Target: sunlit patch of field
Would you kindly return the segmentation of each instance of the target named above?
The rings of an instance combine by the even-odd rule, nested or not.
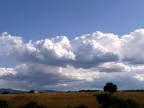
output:
[[[41,104],[43,104],[47,106],[49,106],[49,108],[66,108],[64,107],[68,104],[72,104],[70,105],[76,106],[82,104],[86,105],[89,108],[98,108],[99,106],[98,102],[96,101],[96,97],[94,95],[102,93],[103,92],[69,92],[57,92],[55,93],[46,93],[28,94],[16,94],[0,95],[0,99],[6,100],[7,101],[11,104],[15,106],[13,107],[18,107],[23,105],[29,102],[30,101],[36,101]],[[127,99],[129,98],[134,100],[141,104],[144,104],[144,92],[118,92],[113,95],[115,95],[122,98]]]

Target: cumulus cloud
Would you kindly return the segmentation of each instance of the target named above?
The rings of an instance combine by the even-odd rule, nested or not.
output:
[[[99,66],[99,71],[104,72],[130,72],[131,71],[131,67],[121,63],[116,63],[113,62],[109,63],[105,63]]]
[[[90,35],[83,35],[85,36],[75,38],[71,43],[72,45],[73,51],[76,56],[76,59],[74,63],[74,66],[77,67],[89,68],[94,67],[102,63],[109,62],[118,61],[119,59],[118,55],[114,52],[110,50],[103,45],[101,44],[103,43],[99,42],[99,39],[104,37],[101,36],[102,32],[100,35],[97,33]]]
[[[128,62],[132,64],[144,64],[144,54],[143,56],[144,50],[143,44],[144,42],[144,29],[138,29],[140,30],[135,30],[135,31],[130,33],[129,35],[126,35],[122,37],[123,43],[124,44],[122,50],[122,52],[123,60]]]
[[[39,89],[43,89],[47,88],[52,87],[64,86],[65,87],[71,84],[78,82],[88,81],[92,81],[95,79],[99,78],[100,73],[98,71],[97,73],[92,71],[91,70],[91,75],[90,72],[89,74],[90,70],[80,69],[75,69],[74,67],[70,66],[64,67],[54,66],[50,66],[42,64],[32,63],[28,63],[26,64],[22,64],[12,69],[9,69],[9,70],[13,70],[13,73],[9,73],[11,72],[5,70],[8,70],[8,69],[4,69],[5,71],[7,73],[3,74],[0,74],[0,79],[2,79],[4,81],[11,81],[11,83],[14,82],[19,82],[19,84],[21,89],[34,89],[32,88]]]
[[[144,54],[143,56],[144,50],[143,46],[144,40],[144,29],[140,29],[134,31],[127,35],[122,36],[118,36],[111,33],[103,33],[99,31],[91,34],[87,34],[79,37],[75,37],[74,39],[70,40],[65,36],[58,36],[51,39],[47,38],[48,39],[39,40],[34,42],[30,41],[26,43],[23,41],[22,37],[18,36],[13,36],[7,33],[3,33],[0,37],[0,56],[6,56],[15,60],[19,62],[18,66],[11,68],[0,68],[0,85],[5,87],[4,83],[11,87],[14,87],[24,89],[30,89],[34,88],[37,89],[58,88],[62,89],[65,88],[78,89],[86,87],[89,88],[101,88],[105,83],[109,81],[113,81],[120,85],[122,89],[123,88],[127,88],[129,87],[133,89],[134,85],[128,85],[128,83],[133,82],[133,84],[137,84],[137,88],[143,85],[144,77],[143,73],[144,67]]]
[[[140,81],[144,81],[144,74],[137,74],[133,77]]]
[[[23,53],[23,46],[22,48],[23,42],[21,37],[13,36],[12,36],[5,32],[5,34],[4,32],[0,38],[0,54],[3,55],[9,55],[7,56],[12,55],[14,56],[15,55],[14,52],[22,51]],[[19,50],[20,49],[22,50]]]
[[[23,62],[36,62],[51,65],[62,66],[71,65],[76,67],[87,68],[93,67],[102,63],[107,62],[118,61],[118,59],[119,59],[117,54],[111,50],[110,50],[100,43],[96,38],[96,37],[103,38],[98,35],[100,34],[96,34],[92,37],[94,38],[93,40],[91,36],[84,36],[77,38],[70,42],[67,38],[68,37],[63,36],[50,39],[40,40],[33,43],[31,42],[27,43],[23,43],[22,38],[9,35],[10,34],[5,34],[0,37],[0,39],[2,52],[3,53],[15,58],[17,60]]]
[[[11,74],[12,75],[16,74],[16,71],[12,68],[0,68],[0,76],[5,76]]]

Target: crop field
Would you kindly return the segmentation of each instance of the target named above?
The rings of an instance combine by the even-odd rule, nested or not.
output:
[[[39,103],[39,104],[43,104],[47,106],[49,106],[49,108],[65,108],[66,106],[66,105],[70,104],[74,106],[81,105],[79,104],[83,104],[87,106],[89,107],[87,108],[98,108],[99,106],[98,102],[96,101],[96,97],[94,95],[103,93],[101,92],[57,92],[55,93],[45,93],[27,94],[10,94],[0,95],[0,99],[8,101],[11,104],[16,108],[25,104],[31,101],[35,101]],[[118,92],[113,95],[115,95],[124,99],[132,99],[139,103],[140,104],[144,104],[144,92]]]

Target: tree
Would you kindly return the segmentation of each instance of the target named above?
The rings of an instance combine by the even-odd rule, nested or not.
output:
[[[116,85],[111,82],[107,83],[106,84],[104,87],[104,91],[106,91],[110,93],[111,94],[117,91],[117,85]]]

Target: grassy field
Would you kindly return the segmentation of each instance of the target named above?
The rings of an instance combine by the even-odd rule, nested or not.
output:
[[[56,93],[47,93],[29,94],[14,94],[0,95],[0,99],[6,100],[7,101],[15,107],[21,106],[29,102],[30,101],[36,101],[41,104],[43,104],[49,106],[49,108],[66,108],[64,107],[68,104],[72,104],[70,105],[76,106],[81,104],[85,104],[89,108],[98,108],[99,106],[97,100],[96,102],[96,97],[94,95],[102,93],[103,92],[73,92],[67,93],[60,92]],[[144,92],[118,92],[113,95],[115,95],[124,99],[132,99],[141,104],[144,104]]]

